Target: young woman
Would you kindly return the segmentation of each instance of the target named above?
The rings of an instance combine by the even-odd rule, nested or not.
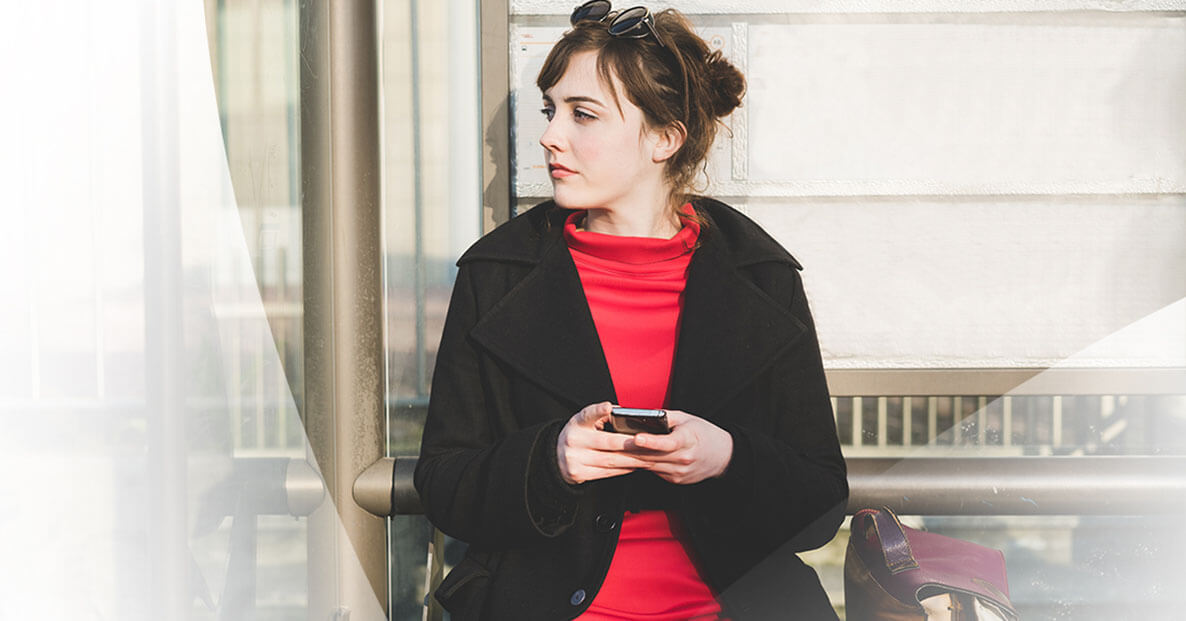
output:
[[[469,545],[466,556],[434,593],[455,619],[835,619],[816,575],[793,553],[820,546],[832,538],[844,514],[847,484],[814,328],[795,259],[757,225],[724,203],[691,194],[720,120],[740,104],[745,78],[718,52],[712,52],[678,11],[653,14],[641,6],[615,13],[604,0],[594,0],[574,10],[571,29],[552,50],[538,78],[548,125],[541,138],[555,196],[480,239],[463,255],[442,338],[415,482],[433,524]],[[612,406],[665,409],[669,433],[623,433],[609,425]]]

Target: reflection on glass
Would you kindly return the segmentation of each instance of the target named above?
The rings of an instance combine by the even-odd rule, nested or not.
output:
[[[1051,456],[1186,456],[1186,395],[1107,395],[1073,394],[1063,395],[836,397],[834,401],[842,444],[848,457],[917,457],[940,456],[998,457]],[[1183,609],[1180,577],[1162,571],[1184,552],[1179,538],[1172,536],[1174,519],[1151,506],[1149,516],[1067,515],[1007,516],[932,516],[904,518],[911,525],[1003,550],[1008,564],[1012,600],[1024,619],[1085,619],[1160,618]],[[823,549],[803,555],[817,568],[837,607],[842,608],[844,550],[848,536],[847,525],[839,537]],[[1087,511],[1097,499],[1083,497],[1082,506]]]
[[[1186,456],[1186,395],[1063,395],[836,397],[834,403],[842,443],[848,457],[917,457],[940,456],[995,457],[1053,456]],[[1012,599],[1025,619],[1084,619],[1151,618],[1182,607],[1179,578],[1159,572],[1182,553],[1181,545],[1170,535],[1172,519],[1150,506],[1151,516],[1079,516],[1069,515],[960,517],[938,516],[911,518],[913,525],[1003,550],[1008,561]],[[804,555],[816,568],[838,607],[842,605],[844,552],[848,527],[825,548]],[[1095,499],[1084,497],[1083,508],[1089,508]]]
[[[900,516],[905,525],[955,537],[1002,551],[1006,560],[1010,598],[1023,620],[1109,621],[1119,619],[1147,619],[1176,618],[1186,607],[1179,576],[1164,571],[1186,552],[1181,537],[1175,537],[1178,519],[1172,516]],[[835,540],[824,548],[804,554],[804,560],[816,567],[838,610],[843,610],[843,557],[850,533],[847,522]]]
[[[386,0],[379,4],[383,15],[381,50],[383,119],[385,292],[389,455],[417,455],[437,348],[455,272],[454,262],[478,235],[481,219],[481,189],[478,166],[481,157],[476,3],[457,0],[442,2]],[[432,529],[423,515],[394,517],[389,525],[392,619],[420,619],[423,613],[426,556]]]
[[[253,2],[218,3],[207,9],[214,18],[209,31],[211,62],[230,175],[255,278],[273,336],[299,409],[303,393],[301,379],[302,313],[299,117],[299,75],[297,69],[297,8],[294,0],[257,0]],[[300,434],[286,423],[288,412],[275,408],[282,402],[281,395],[264,396],[254,403],[238,401],[234,429],[237,448],[267,450],[299,447]],[[259,365],[256,359],[242,364]]]
[[[296,2],[285,0],[251,2],[161,2],[49,11],[32,5],[16,18],[29,26],[8,39],[35,61],[19,63],[28,76],[53,76],[53,91],[18,81],[19,90],[44,95],[12,117],[24,125],[20,144],[30,165],[14,168],[6,153],[2,169],[26,176],[13,202],[28,205],[4,240],[4,266],[17,265],[25,272],[4,292],[0,442],[0,550],[0,619],[305,619],[307,615],[307,515],[325,500],[320,479],[308,462],[301,420],[301,218],[298,193]]]
[[[293,0],[259,0],[248,2],[206,2],[210,62],[226,158],[247,255],[220,255],[215,288],[257,289],[213,306],[220,325],[218,349],[229,364],[218,379],[225,381],[225,411],[207,427],[224,435],[216,462],[222,476],[198,498],[193,536],[195,583],[206,585],[195,618],[239,618],[306,619],[309,589],[307,574],[308,520],[292,518],[286,490],[292,468],[305,464],[306,444],[299,412],[303,399],[302,258],[299,131],[298,8]],[[300,471],[315,480],[311,467]],[[247,267],[235,262],[249,257]]]

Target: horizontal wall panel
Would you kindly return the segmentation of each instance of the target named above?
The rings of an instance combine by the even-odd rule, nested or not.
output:
[[[754,200],[745,209],[805,265],[803,274],[827,365],[832,368],[1042,368],[1052,366],[1111,367],[1186,367],[1186,314],[1180,308],[1186,289],[1186,197],[1145,198],[1133,197],[1125,199],[995,200],[936,201]]]
[[[1186,10],[1186,3],[1181,0],[985,0],[973,2],[951,2],[947,0],[915,0],[907,2],[887,0],[683,0],[679,2],[652,2],[647,4],[653,11],[671,6],[690,14],[766,14],[833,13],[978,12],[1035,12],[1095,10],[1104,11],[1173,11]],[[512,15],[568,15],[579,2],[559,3],[552,0],[512,0],[510,6]]]
[[[1086,3],[984,3],[963,3],[948,10],[918,2],[893,11],[880,4],[734,2],[708,7],[681,3],[705,37],[743,69],[750,82],[745,104],[726,121],[708,161],[712,183],[706,192],[746,209],[807,265],[804,275],[818,322],[826,365],[836,370],[903,369],[1180,368],[1186,366],[1186,319],[1178,320],[1186,293],[1186,104],[1186,21],[1178,4],[1108,3],[1108,13]],[[567,28],[561,10],[517,1],[511,26],[513,187],[519,210],[552,195],[538,139],[544,128],[535,78],[550,47]]]
[[[1177,17],[1126,16],[1086,24],[1028,23],[1024,15],[1012,23],[862,23],[758,25],[749,26],[748,180],[764,191],[733,190],[746,195],[832,195],[1161,193],[1186,191],[1186,21]]]
[[[1186,20],[1180,15],[1124,14],[1106,15],[929,15],[878,21],[851,15],[804,23],[737,23],[703,26],[699,32],[747,72],[749,87],[744,106],[725,122],[733,133],[721,132],[709,160],[712,193],[727,196],[827,196],[1057,194],[1149,194],[1186,192],[1186,67]],[[552,193],[537,140],[544,127],[534,80],[547,53],[566,28],[511,24],[515,194],[521,197],[546,197]]]

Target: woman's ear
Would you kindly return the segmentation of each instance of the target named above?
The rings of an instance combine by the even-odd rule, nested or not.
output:
[[[663,162],[669,159],[677,153],[684,143],[687,133],[685,125],[679,120],[663,128],[654,131],[655,141],[651,159],[656,163]]]

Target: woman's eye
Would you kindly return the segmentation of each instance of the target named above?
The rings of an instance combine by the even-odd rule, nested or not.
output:
[[[579,119],[596,119],[597,117],[581,110],[577,108],[574,112],[574,116]]]
[[[553,117],[554,111],[552,108],[544,107],[540,111],[546,118],[549,122]]]

